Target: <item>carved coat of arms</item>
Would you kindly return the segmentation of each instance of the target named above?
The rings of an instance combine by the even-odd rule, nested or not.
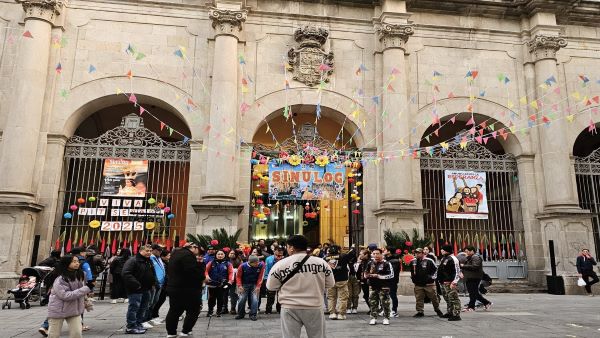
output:
[[[288,51],[288,63],[293,74],[293,79],[310,86],[318,85],[321,81],[329,82],[329,77],[333,72],[333,52],[325,53],[323,46],[327,39],[329,32],[325,29],[312,26],[305,26],[307,27],[297,29],[294,34],[294,38],[299,44],[299,48],[293,48]]]

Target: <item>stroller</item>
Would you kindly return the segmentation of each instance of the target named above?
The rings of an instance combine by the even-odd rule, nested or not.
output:
[[[34,302],[39,300],[41,302],[45,293],[42,292],[45,288],[43,283],[45,279],[53,269],[49,267],[38,266],[32,267],[24,268],[18,284],[14,288],[7,291],[8,296],[5,303],[2,305],[2,309],[11,308],[11,294],[13,295],[15,303],[19,304],[21,309],[26,309],[30,308],[30,301]]]

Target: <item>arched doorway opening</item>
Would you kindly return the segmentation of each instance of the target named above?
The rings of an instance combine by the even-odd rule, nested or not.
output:
[[[594,242],[596,253],[600,252],[600,138],[598,134],[592,133],[587,130],[583,130],[576,139],[573,147],[574,165],[575,171],[579,206],[583,209],[590,210],[592,219],[592,225]],[[597,123],[596,128],[600,127]]]
[[[364,224],[362,216],[362,169],[356,140],[362,137],[353,122],[340,113],[326,107],[322,107],[322,116],[316,122],[315,105],[292,105],[287,119],[280,110],[265,119],[254,135],[251,177],[250,227],[249,232],[251,240],[284,238],[292,234],[304,234],[313,246],[323,242],[331,242],[345,246],[362,241]],[[328,163],[323,164],[324,157]]]
[[[107,255],[115,254],[118,248],[126,247],[135,252],[139,244],[150,242],[160,242],[169,247],[178,245],[179,238],[184,238],[185,220],[187,204],[190,150],[187,142],[181,134],[191,138],[191,133],[186,124],[171,112],[148,103],[145,108],[149,113],[139,114],[140,108],[131,104],[118,104],[98,110],[80,123],[73,136],[68,139],[66,144],[55,228],[55,247],[69,251],[72,247],[94,245],[97,250]]]
[[[527,277],[526,256],[516,157],[505,150],[507,144],[514,135],[510,135],[510,129],[496,120],[483,115],[467,113],[448,116],[441,119],[442,129],[437,125],[429,127],[425,132],[420,146],[425,149],[420,156],[422,198],[423,208],[430,210],[424,217],[425,232],[433,239],[435,253],[439,255],[440,246],[447,243],[454,246],[454,251],[459,251],[467,245],[473,245],[483,258],[486,272],[491,276],[503,280]]]

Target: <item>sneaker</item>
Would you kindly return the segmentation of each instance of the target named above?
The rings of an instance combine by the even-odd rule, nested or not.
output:
[[[369,325],[376,325],[376,321],[377,322],[375,318],[372,318],[369,323]]]
[[[123,303],[128,303],[128,299],[127,298],[123,300]]]
[[[588,296],[590,297],[594,297],[594,294],[593,293],[589,293]]]
[[[150,329],[154,327],[153,325],[152,325],[148,322],[144,322],[143,324],[142,322],[142,327],[145,329]]]
[[[210,310],[208,313],[207,311],[206,317],[212,317],[213,314]],[[182,320],[181,318],[180,320]]]
[[[127,334],[145,334],[146,332],[146,330],[144,329],[135,328],[131,329],[126,329],[125,332]]]
[[[226,309],[225,309],[220,313],[223,314],[229,314],[229,311]]]
[[[346,320],[346,315],[340,314],[337,315],[337,320]]]
[[[484,305],[484,307],[485,311],[486,311],[490,310],[493,304],[494,303],[489,302],[491,303],[489,303],[486,305]],[[592,295],[593,297],[593,294]]]
[[[450,318],[451,316],[451,314],[449,313],[445,313],[447,314],[444,314],[440,317],[443,318]]]
[[[440,311],[442,310],[436,309],[435,310],[435,311],[438,316],[438,317],[443,318],[444,318],[444,314]]]
[[[392,316],[390,317],[397,318],[398,316],[398,315],[396,311],[392,311],[390,315]]]
[[[337,314],[333,313],[332,312],[329,316],[329,320],[330,319],[334,320],[337,319]]]
[[[176,338],[179,336],[177,334],[173,335],[169,335],[169,334],[165,337],[170,338]]]
[[[473,312],[476,310],[472,308],[465,308],[464,310],[463,308],[461,312]]]
[[[257,321],[257,316],[250,316],[251,321]]]
[[[229,313],[229,314],[234,315],[238,314],[237,313],[235,310],[231,310]]]
[[[461,317],[459,316],[452,316],[448,318],[448,321],[460,321],[461,319]]]
[[[352,309],[347,309],[346,314],[352,314]]]
[[[178,336],[179,337],[187,337],[192,336],[192,331],[191,331],[187,333],[181,332],[180,333]]]
[[[122,298],[118,298],[117,301],[121,303],[125,303],[126,299]]]
[[[48,330],[46,328],[40,327],[38,330],[38,331],[42,336],[47,337],[48,335]]]
[[[357,314],[358,312],[356,308],[352,309],[352,314]]]
[[[216,315],[216,317],[221,317],[221,313],[217,312]]]
[[[416,318],[424,317],[424,313],[420,312],[418,312],[414,315],[412,316]]]
[[[243,319],[245,317],[241,315],[238,315],[234,318],[237,320]]]
[[[164,320],[160,318],[157,317],[157,318],[152,319],[150,322],[151,325],[156,326],[164,324]]]
[[[389,319],[385,318],[384,317],[382,324],[385,325],[389,325]]]
[[[115,300],[114,298],[113,301],[112,299],[110,303],[112,304],[116,304],[117,302],[116,298]]]

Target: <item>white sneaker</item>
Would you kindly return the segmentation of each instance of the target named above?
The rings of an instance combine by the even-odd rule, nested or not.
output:
[[[390,313],[391,317],[395,317],[394,318],[398,317],[398,316],[397,312],[393,311]]]
[[[337,315],[337,320],[344,320],[346,319],[346,315],[340,314]]]
[[[117,301],[123,303],[124,303],[129,300],[122,298],[118,298]]]
[[[176,334],[174,335],[168,335],[165,337],[170,338],[176,338],[179,336]]]
[[[164,324],[164,323],[163,319],[159,318],[154,318],[156,319],[152,319],[150,322],[151,325],[155,326]]]
[[[338,318],[337,314],[333,313],[332,312],[329,316],[329,319],[333,319],[334,320]]]
[[[356,308],[351,310],[353,311],[350,313],[354,314],[357,314],[358,312]]]
[[[123,303],[128,303],[128,298],[127,298],[125,299],[124,299]]]
[[[376,319],[374,318],[372,318],[369,323],[369,325],[376,325]]]
[[[380,311],[379,314],[379,316],[383,316],[384,315],[384,311]]]
[[[346,314],[352,314],[352,309],[347,309]]]
[[[116,298],[115,300],[114,298],[113,301],[112,299],[110,303],[112,304],[116,304],[117,302]]]
[[[188,337],[192,336],[192,331],[191,331],[187,333],[180,332],[178,336],[179,337]]]
[[[150,329],[154,327],[153,325],[152,325],[148,322],[144,322],[143,324],[142,322],[142,327],[145,329]]]
[[[389,325],[389,319],[385,318],[384,318],[382,323],[384,324],[382,325]]]

